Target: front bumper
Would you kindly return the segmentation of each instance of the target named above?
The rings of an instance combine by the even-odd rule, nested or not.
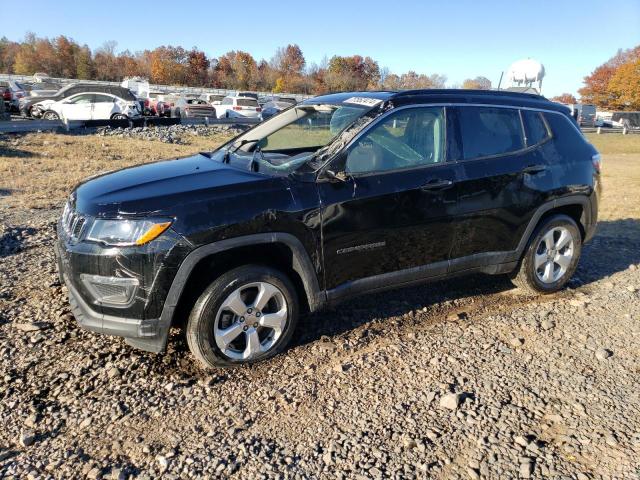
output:
[[[163,315],[165,298],[178,267],[188,250],[181,237],[170,231],[156,240],[136,249],[116,249],[88,243],[69,241],[59,225],[58,232],[58,241],[54,244],[60,281],[67,287],[69,300],[72,312],[80,327],[93,332],[124,337],[128,344],[140,349],[157,353],[164,350],[172,320],[171,316]],[[82,281],[82,274],[109,276],[126,275],[138,278],[140,285],[131,304],[122,307],[110,306],[100,303]]]

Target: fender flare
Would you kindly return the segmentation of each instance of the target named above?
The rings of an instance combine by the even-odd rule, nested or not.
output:
[[[290,234],[282,232],[270,232],[236,237],[207,244],[197,248],[188,254],[181,264],[171,285],[162,310],[161,318],[166,321],[172,320],[174,312],[182,295],[183,290],[195,266],[203,259],[209,256],[235,248],[261,244],[280,243],[288,247],[292,253],[292,267],[301,278],[311,311],[317,310],[324,304],[325,298],[324,292],[320,290],[318,279],[311,260],[308,253],[298,238]]]
[[[552,210],[559,207],[573,205],[578,205],[582,206],[583,213],[582,218],[579,220],[586,234],[585,242],[589,240],[592,233],[592,222],[593,216],[591,207],[591,203],[587,195],[579,194],[575,194],[551,200],[538,208],[529,222],[525,231],[521,238],[516,250],[517,254],[517,258],[520,258],[530,241],[531,237],[543,215]]]

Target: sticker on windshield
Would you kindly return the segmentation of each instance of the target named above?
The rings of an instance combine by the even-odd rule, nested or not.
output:
[[[382,100],[373,98],[361,97],[352,97],[342,102],[345,103],[357,104],[359,105],[368,106],[372,107],[382,102]]]

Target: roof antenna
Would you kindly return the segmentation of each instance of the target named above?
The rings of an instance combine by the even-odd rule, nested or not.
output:
[[[500,77],[498,85],[497,90],[500,90],[502,79],[503,79],[504,71],[502,71]]]

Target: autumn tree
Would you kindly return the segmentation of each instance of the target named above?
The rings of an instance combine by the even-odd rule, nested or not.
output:
[[[462,88],[466,89],[483,90],[490,90],[492,86],[491,81],[487,78],[483,76],[478,76],[472,79],[467,79],[462,83]]]
[[[257,64],[255,60],[249,53],[241,51],[231,51],[218,58],[216,67],[217,79],[223,88],[236,89],[254,89],[257,83]]]
[[[551,101],[564,104],[574,104],[578,103],[578,102],[575,96],[569,93],[564,93],[560,95],[552,98],[551,97]]]
[[[187,84],[191,86],[201,86],[207,84],[208,80],[208,71],[210,63],[204,52],[197,50],[195,47],[187,53]]]
[[[621,66],[634,61],[640,58],[640,46],[634,48],[625,50],[619,50],[615,55],[602,65],[598,66],[591,74],[584,78],[584,86],[579,91],[583,103],[593,104],[599,107],[609,108],[615,106],[617,93],[613,92],[609,89],[609,83]]]
[[[609,82],[608,89],[612,97],[611,106],[617,109],[628,110],[640,110],[640,59],[623,64],[618,67]]]
[[[299,46],[295,44],[290,44],[283,48],[278,48],[271,62],[271,67],[277,74],[276,83],[277,87],[277,91],[287,91],[298,90],[302,80],[306,63],[303,53]]]
[[[335,56],[330,59],[325,78],[325,82],[330,91],[349,90],[365,90],[378,88],[378,84],[380,79],[380,72],[378,63],[369,57],[363,57],[359,55],[354,55],[349,57]]]

